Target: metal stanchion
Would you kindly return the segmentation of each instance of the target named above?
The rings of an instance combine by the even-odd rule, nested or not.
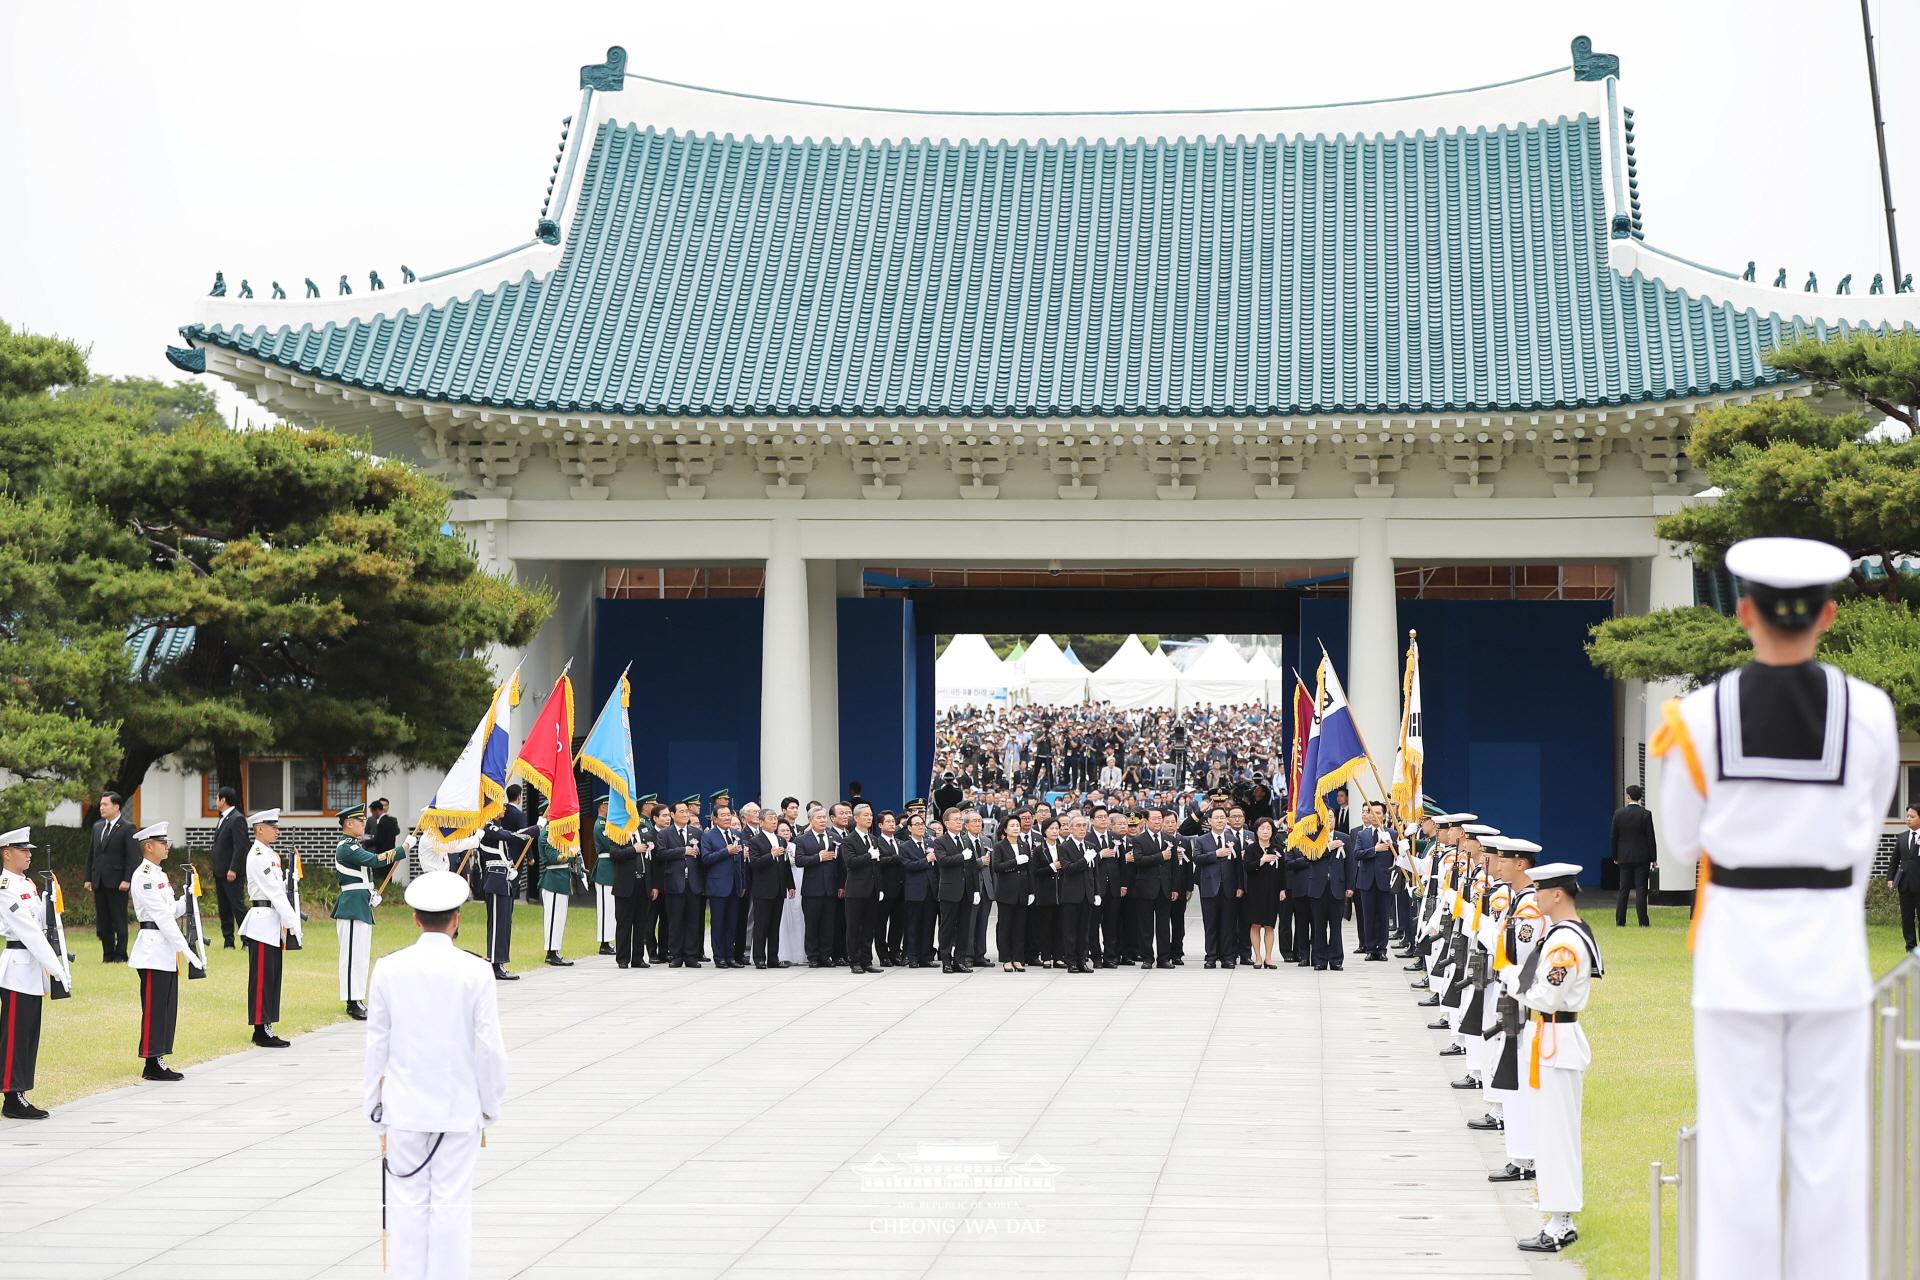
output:
[[[1695,1129],[1689,1127],[1679,1130],[1675,1173],[1665,1175],[1661,1161],[1651,1162],[1649,1173],[1649,1276],[1656,1280],[1663,1276],[1663,1187],[1671,1185],[1675,1188],[1677,1273],[1681,1280],[1690,1280],[1695,1273],[1693,1251],[1695,1232]]]
[[[1677,1160],[1678,1164],[1676,1208],[1676,1226],[1677,1272],[1681,1280],[1694,1280],[1696,1274],[1698,1184],[1697,1167],[1697,1129],[1687,1126],[1679,1131]]]

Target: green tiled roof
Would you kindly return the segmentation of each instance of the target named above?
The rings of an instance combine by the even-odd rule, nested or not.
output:
[[[533,411],[692,416],[1048,416],[1373,414],[1598,406],[1724,393],[1776,382],[1761,355],[1808,324],[1704,300],[1611,267],[1602,152],[1608,123],[1584,114],[1525,126],[1395,135],[1099,142],[797,142],[694,135],[605,121],[594,132],[558,265],[435,306],[310,327],[190,326],[188,338],[381,395]]]

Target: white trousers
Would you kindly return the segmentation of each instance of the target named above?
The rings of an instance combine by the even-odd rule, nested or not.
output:
[[[597,941],[602,944],[611,945],[615,940],[615,910],[612,886],[595,884],[595,894]]]
[[[1484,1080],[1487,1074],[1487,1048],[1491,1043],[1478,1034],[1464,1034],[1464,1045],[1466,1049],[1465,1068],[1467,1076]]]
[[[338,946],[338,968],[340,1000],[363,1002],[368,998],[372,925],[365,922],[349,920],[335,920]]]
[[[1861,1280],[1868,1275],[1869,1106],[1867,1089],[1872,1033],[1867,1009],[1768,1014],[1696,1009],[1694,1017],[1698,1129],[1699,1201],[1698,1275],[1704,1280],[1776,1280],[1780,1277]],[[1786,1196],[1783,1234],[1781,1186],[1785,1158]]]
[[[564,939],[569,901],[569,895],[552,891],[542,890],[545,948],[549,952],[557,952],[561,950]]]
[[[391,1129],[387,1135],[386,1191],[390,1232],[390,1276],[395,1280],[467,1280],[471,1266],[473,1174],[481,1137],[478,1129],[442,1135]]]
[[[1535,1159],[1532,1116],[1533,1100],[1523,1075],[1518,1090],[1512,1091],[1487,1087],[1486,1094],[1490,1105],[1499,1105],[1504,1123],[1504,1140],[1508,1161],[1518,1164]],[[1485,1060],[1489,1067],[1486,1079],[1490,1082],[1507,1039],[1504,1034],[1488,1042],[1488,1051]],[[1519,1062],[1522,1073],[1527,1069],[1525,1030],[1523,1025]]]
[[[1581,1112],[1584,1072],[1553,1067],[1543,1063],[1539,1073],[1541,1086],[1533,1091],[1533,1125],[1535,1144],[1536,1193],[1539,1210],[1546,1213],[1576,1213],[1583,1208],[1583,1168],[1581,1134]]]

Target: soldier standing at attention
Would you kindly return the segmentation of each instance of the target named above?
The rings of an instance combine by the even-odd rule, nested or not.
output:
[[[539,880],[544,912],[545,961],[549,966],[568,967],[575,963],[561,956],[572,884],[572,860],[582,855],[577,848],[564,853],[549,840],[546,818],[542,817],[537,824],[538,856],[541,870]]]
[[[1835,621],[1830,585],[1850,575],[1853,561],[1838,547],[1800,539],[1766,538],[1738,542],[1726,552],[1726,568],[1747,587],[1736,612],[1754,647],[1754,661],[1669,704],[1649,750],[1667,759],[1661,782],[1661,843],[1684,864],[1698,858],[1692,998],[1698,1102],[1699,1274],[1707,1280],[1770,1280],[1782,1276],[1859,1280],[1868,1274],[1868,1181],[1871,982],[1863,914],[1864,891],[1898,773],[1898,738],[1892,703],[1883,691],[1815,660],[1820,635]],[[1789,1173],[1783,1216],[1782,1163]]]
[[[27,874],[34,846],[27,827],[0,834],[0,897],[7,909],[0,912],[0,933],[5,939],[5,950],[0,955],[0,1091],[5,1095],[0,1114],[10,1119],[43,1119],[49,1112],[32,1104],[25,1096],[34,1086],[41,1027],[42,1004],[49,978],[71,989],[71,975],[65,957],[58,954],[46,935],[47,906]]]
[[[514,852],[519,844],[519,840],[496,821],[483,828],[475,856],[479,859],[479,885],[485,900],[487,919],[487,953],[496,981],[519,980],[519,976],[507,970],[511,949],[511,922],[515,892],[516,873]]]
[[[611,854],[617,846],[605,828],[610,799],[603,795],[597,805],[597,818],[593,825],[594,843],[596,858],[591,876],[596,912],[596,936],[598,940],[598,955],[615,956],[616,912],[614,894],[616,867]]]
[[[178,1009],[179,970],[177,956],[185,956],[198,967],[205,968],[205,957],[194,953],[175,920],[185,915],[188,905],[184,898],[176,898],[168,878],[160,865],[170,853],[170,825],[163,821],[141,829],[132,836],[143,859],[130,878],[130,892],[137,929],[127,962],[139,975],[142,1013],[138,1050],[145,1063],[142,1078],[151,1081],[178,1081],[182,1074],[165,1066],[164,1057],[172,1052]]]
[[[283,945],[288,932],[297,940],[303,939],[303,923],[291,905],[286,892],[287,877],[277,850],[279,810],[266,808],[247,817],[254,836],[245,859],[246,885],[249,908],[240,923],[240,934],[248,949],[247,1017],[253,1028],[252,1042],[259,1047],[287,1047],[289,1043],[272,1029],[279,1016],[283,974]]]
[[[351,1018],[364,1021],[375,907],[380,901],[371,875],[401,856],[396,849],[377,855],[360,843],[364,832],[365,807],[357,804],[337,814],[343,836],[335,851],[337,898],[331,914],[336,923],[339,952],[338,965],[340,995]]]

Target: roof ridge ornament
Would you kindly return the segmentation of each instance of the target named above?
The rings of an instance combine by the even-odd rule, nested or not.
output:
[[[1591,39],[1585,35],[1579,35],[1571,43],[1575,81],[1596,81],[1603,80],[1610,76],[1617,79],[1620,75],[1620,59],[1615,55],[1594,52]]]
[[[606,59],[603,63],[581,66],[579,84],[582,89],[592,89],[604,92],[614,92],[623,90],[627,63],[627,52],[623,47],[617,45],[608,47]]]

